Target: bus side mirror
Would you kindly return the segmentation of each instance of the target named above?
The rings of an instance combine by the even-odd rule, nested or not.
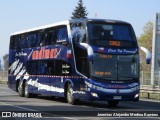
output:
[[[146,64],[150,64],[151,62],[151,54],[147,48],[146,50],[146,48],[141,46],[140,48],[144,53],[145,51],[146,57]]]
[[[89,60],[92,61],[93,59],[94,53],[92,48],[89,44],[85,43],[80,43],[80,45],[84,47],[85,48],[86,48],[88,55]]]

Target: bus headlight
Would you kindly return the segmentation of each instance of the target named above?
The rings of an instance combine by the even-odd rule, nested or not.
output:
[[[94,97],[98,97],[97,93],[90,92],[92,93],[90,94]]]
[[[134,98],[140,97],[139,96],[139,94],[136,94]]]
[[[92,87],[92,83],[91,85],[90,83],[85,81],[85,85],[91,88]]]
[[[97,89],[97,86],[96,86],[92,84],[90,84],[90,83],[85,81],[86,86],[88,86],[90,88]]]

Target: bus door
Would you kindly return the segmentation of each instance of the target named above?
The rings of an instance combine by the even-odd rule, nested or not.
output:
[[[86,49],[84,49],[84,47],[79,44],[82,43],[86,43],[86,33],[85,24],[83,23],[72,23],[71,26],[71,30],[73,45],[75,57],[76,63],[76,67],[79,72],[86,76],[89,76],[89,66],[88,68],[89,63],[88,58],[88,54]]]

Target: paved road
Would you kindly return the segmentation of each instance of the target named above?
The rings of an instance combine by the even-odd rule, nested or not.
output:
[[[23,115],[29,114],[25,112],[33,113],[37,113],[40,112],[43,114],[37,114],[38,116],[42,115],[44,117],[42,118],[37,118],[37,120],[40,119],[54,119],[59,120],[63,119],[66,120],[70,119],[72,120],[76,119],[78,120],[89,119],[96,120],[98,119],[103,120],[107,119],[108,120],[114,120],[115,118],[111,117],[107,117],[105,115],[109,116],[115,114],[113,113],[118,113],[122,112],[121,115],[126,116],[131,113],[136,113],[133,115],[137,116],[137,112],[139,113],[138,117],[136,117],[129,118],[129,119],[133,119],[134,120],[136,118],[143,120],[141,119],[145,119],[150,120],[152,118],[147,117],[139,117],[140,116],[141,116],[141,112],[144,116],[144,112],[149,111],[151,111],[148,115],[154,112],[153,116],[156,116],[157,110],[159,114],[160,112],[160,102],[141,101],[137,102],[122,102],[115,108],[110,108],[107,103],[103,102],[89,102],[85,101],[81,102],[77,105],[72,105],[65,103],[64,99],[62,98],[56,98],[48,96],[39,96],[35,98],[31,98],[19,97],[17,93],[11,90],[5,85],[0,84],[0,113],[5,112],[11,111],[13,116],[17,116],[19,112],[21,116],[23,112]],[[78,116],[80,117],[70,116],[71,115],[75,114],[73,115],[81,113],[85,115],[92,116],[90,117],[86,117]],[[23,118],[19,117],[17,118],[11,118],[8,120],[20,120]],[[127,120],[128,117],[123,118],[115,117],[119,120],[125,119]],[[98,114],[104,116],[106,117],[97,117],[96,117]],[[160,119],[159,117],[154,117],[155,120]],[[9,118],[0,118],[0,120],[3,119],[5,120]],[[63,114],[68,114],[65,116],[61,115]],[[13,112],[17,113],[17,114],[14,114]],[[119,116],[120,114],[116,115]],[[50,118],[53,117],[54,115],[54,118]]]

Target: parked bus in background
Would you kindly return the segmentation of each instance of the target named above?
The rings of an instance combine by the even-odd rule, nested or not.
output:
[[[109,106],[116,106],[121,101],[139,101],[139,87],[140,89],[139,72],[140,63],[139,56],[139,49],[133,28],[129,23],[121,21],[97,19],[75,19],[36,28],[26,30],[19,32],[13,33],[10,38],[9,59],[8,84],[9,88],[19,93],[20,96],[30,97],[36,95],[42,94],[61,97],[65,97],[68,103],[75,104],[79,100],[98,100],[108,101]]]

